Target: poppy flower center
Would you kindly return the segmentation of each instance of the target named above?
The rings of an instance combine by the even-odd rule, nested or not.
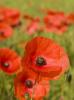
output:
[[[26,80],[25,83],[26,87],[31,88],[33,87],[33,82],[30,80]]]
[[[5,32],[1,31],[0,34],[1,35]]]
[[[44,58],[42,57],[38,57],[36,61],[36,65],[41,66],[46,65],[46,62]]]
[[[9,63],[6,62],[2,64],[3,67],[8,68],[9,67]]]

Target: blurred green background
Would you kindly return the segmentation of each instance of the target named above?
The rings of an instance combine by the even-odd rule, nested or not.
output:
[[[68,74],[63,75],[60,79],[60,80],[55,81],[51,81],[50,83],[51,85],[51,89],[48,97],[45,98],[45,100],[74,100],[74,76],[73,78],[74,74],[74,25],[71,25],[68,29],[68,31],[61,36],[56,35],[51,33],[42,33],[39,35],[46,37],[54,39],[56,41],[65,48],[69,56],[71,67],[70,65],[70,70]],[[38,16],[42,17],[43,15],[39,9],[40,8],[47,8],[54,9],[58,11],[64,11],[66,13],[74,12],[74,0],[1,0],[0,3],[0,7],[4,7],[17,8],[19,9],[22,15],[24,14],[22,13],[28,13],[32,15],[33,16]],[[0,73],[0,100],[16,100],[16,98],[14,96],[13,89],[14,91],[13,83],[13,79],[15,76],[16,75],[12,76],[9,76],[4,73],[1,70]],[[20,46],[16,45],[17,42],[19,42],[23,40],[29,40],[30,38],[31,37],[26,34],[25,32],[25,35],[20,27],[19,27],[15,29],[14,32],[13,36],[10,38],[1,42],[0,43],[0,47],[11,47],[11,45],[14,44],[12,48],[16,50],[20,55],[23,55],[23,51]],[[71,74],[72,76],[72,81],[71,78]],[[23,20],[22,21],[24,24]]]

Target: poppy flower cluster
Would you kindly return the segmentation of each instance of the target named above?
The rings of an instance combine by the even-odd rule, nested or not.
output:
[[[14,74],[16,74],[16,76],[14,80],[14,93],[17,99],[22,100],[26,100],[26,94],[28,94],[31,99],[36,100],[43,100],[44,97],[49,94],[50,90],[50,86],[49,81],[51,80],[55,80],[59,78],[64,72],[68,70],[69,64],[69,59],[66,52],[64,50],[61,46],[54,41],[50,39],[42,37],[36,37],[29,41],[28,41],[25,47],[25,53],[23,57],[21,58],[15,51],[8,48],[0,48],[0,69],[9,75]]]
[[[48,95],[50,89],[49,82],[44,80],[41,80],[38,82],[35,81],[37,80],[28,75],[28,73],[19,73],[15,79],[14,83],[16,84],[14,84],[15,90],[15,95],[18,99],[22,100],[26,100],[25,95],[28,94],[30,98],[32,98],[34,100],[43,100],[43,97],[45,97],[45,95]]]
[[[13,32],[12,29],[13,31],[12,27],[17,26],[20,22],[20,12],[16,9],[4,8],[0,8],[0,41],[1,41],[8,38],[12,36]]]
[[[39,17],[40,22],[39,20],[38,22],[34,20],[36,19],[31,16],[27,14],[24,15],[24,19],[27,20],[28,19],[29,21],[30,19],[29,24],[26,29],[26,32],[27,30],[28,34],[30,34],[30,35],[35,33],[39,31],[43,32],[43,31],[48,33],[49,32],[55,33],[59,35],[60,35],[67,31],[69,26],[74,23],[74,14],[72,13],[71,13],[67,15],[63,12],[52,10],[48,10],[44,11],[45,13],[44,18],[43,16],[43,20],[42,18],[41,21]]]
[[[66,16],[64,12],[63,12],[51,10],[47,10],[45,14],[41,20],[39,16],[35,17],[35,18],[27,14],[24,15],[24,19],[27,20],[27,24],[25,24],[25,31],[30,35],[34,34],[35,33],[44,32],[49,33],[47,32],[52,32],[57,34],[60,35],[67,31],[68,30],[68,26],[69,26],[74,23],[74,14],[72,13],[71,13],[67,15]],[[20,17],[21,19],[21,15],[18,9],[14,9],[1,7],[0,10],[0,41],[1,41],[10,37],[13,35],[12,27],[13,27],[17,26],[21,24]]]
[[[27,42],[25,47],[24,52],[25,52],[23,57],[20,57],[15,51],[10,49],[11,48],[0,48],[0,70],[1,70],[9,75],[14,74],[16,74],[16,76],[14,80],[14,93],[17,99],[18,98],[20,100],[26,100],[26,99],[25,95],[28,94],[31,99],[36,100],[43,100],[44,97],[49,94],[50,90],[50,86],[49,81],[51,80],[55,80],[59,79],[62,74],[64,74],[64,72],[68,70],[69,66],[69,59],[67,54],[63,48],[57,43],[54,40],[43,37],[38,36]],[[24,18],[29,21],[29,22],[26,28],[27,33],[31,35],[35,33],[35,32],[42,31],[54,32],[58,34],[61,34],[66,31],[68,26],[73,23],[73,15],[71,14],[68,16],[64,16],[66,15],[62,12],[59,12],[51,11],[52,10],[48,11],[44,17],[43,16],[42,23],[44,24],[42,27],[41,21],[39,17],[34,18],[28,15],[24,15]],[[0,8],[0,40],[4,40],[4,39],[9,37],[12,36],[13,32],[11,25],[12,26],[17,26],[20,22],[20,14],[18,10],[6,8]]]
[[[28,94],[31,99],[36,100],[43,100],[44,96],[48,95],[49,91],[50,91],[49,80],[54,80],[59,79],[59,78],[63,73],[64,75],[64,72],[68,70],[69,66],[69,59],[66,53],[62,47],[58,44],[52,40],[47,38],[41,37],[37,37],[35,38],[34,38],[26,44],[24,57],[22,59],[22,68],[23,70],[18,74],[17,75],[14,81],[15,92],[15,96],[21,100],[26,100],[25,95]]]

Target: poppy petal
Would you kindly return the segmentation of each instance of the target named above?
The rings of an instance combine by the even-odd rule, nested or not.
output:
[[[20,70],[21,66],[21,59],[17,54],[16,52],[8,48],[0,48],[0,68],[5,72],[8,74],[13,74]]]
[[[69,60],[67,55],[63,48],[55,42],[53,40],[42,37],[37,37],[33,39],[27,43],[26,48],[26,54],[23,59],[22,64],[23,62],[23,69],[25,65],[26,66],[28,67],[26,68],[29,68],[36,73],[40,73],[41,76],[48,77],[49,79],[53,79],[58,76],[59,76],[65,72],[68,68],[69,64]],[[37,61],[36,59],[38,58],[39,57],[43,58],[46,62],[46,64],[44,65],[40,64],[42,65],[38,65],[36,61]]]

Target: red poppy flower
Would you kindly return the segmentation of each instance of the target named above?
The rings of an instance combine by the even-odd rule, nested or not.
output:
[[[39,24],[40,20],[37,16],[37,18],[34,18],[28,15],[25,15],[24,18],[28,20],[29,20],[28,25],[26,27],[26,29],[25,29],[28,34],[31,35],[38,31],[39,29]]]
[[[74,23],[74,13],[70,13],[72,14],[69,14],[67,18],[68,18],[69,23],[72,23],[70,24]]]
[[[39,26],[38,22],[34,22],[34,21],[30,23],[27,27],[27,29],[26,29],[28,34],[31,35],[35,33],[35,31],[36,33],[39,27]]]
[[[5,19],[3,12],[3,8],[0,8],[0,22],[4,21],[4,17]]]
[[[39,74],[44,77],[48,77],[50,79],[56,79],[68,69],[69,64],[69,60],[67,55],[62,47],[53,41],[53,40],[42,37],[37,37],[35,38],[29,42],[27,43],[26,48],[26,54],[23,59],[22,61],[23,67],[24,69],[24,66],[28,66],[26,67],[31,69],[30,70],[34,71],[34,72]]]
[[[66,23],[67,25],[67,22],[65,14],[62,12],[53,11],[49,11],[47,16],[44,17],[44,21],[47,25],[48,22],[48,24],[52,24],[56,26],[62,24],[62,23]]]
[[[1,16],[4,16],[4,22],[8,23],[9,25],[14,26],[18,25],[20,21],[20,14],[18,10],[16,9],[4,8],[0,9],[2,10],[2,12]]]
[[[39,83],[35,81],[35,79],[30,78],[30,75],[29,77],[27,73],[20,73],[20,75],[19,73],[15,79],[14,83],[15,91],[15,96],[20,100],[26,100],[25,95],[26,93],[29,94],[30,98],[33,98],[33,100],[43,100],[43,97],[47,95],[49,92],[50,86],[49,88],[49,83],[50,82],[46,81],[43,80],[39,82]]]
[[[21,59],[20,58],[15,51],[11,50],[8,48],[0,48],[0,69],[7,73],[8,74],[12,74],[20,70],[21,66],[20,68],[21,64]]]
[[[8,24],[4,23],[0,23],[0,40],[3,40],[12,36],[13,32],[12,33],[12,29]]]
[[[62,12],[57,12],[49,10],[47,14],[44,18],[44,22],[46,27],[46,31],[48,29],[49,32],[53,32],[58,34],[61,33],[61,34],[67,30],[69,24],[70,24],[68,20],[66,15]]]
[[[48,25],[50,26],[45,26],[44,29],[45,32],[51,32],[55,33],[59,35],[61,35],[65,32],[67,31],[68,27],[65,25],[53,26],[55,25]]]

